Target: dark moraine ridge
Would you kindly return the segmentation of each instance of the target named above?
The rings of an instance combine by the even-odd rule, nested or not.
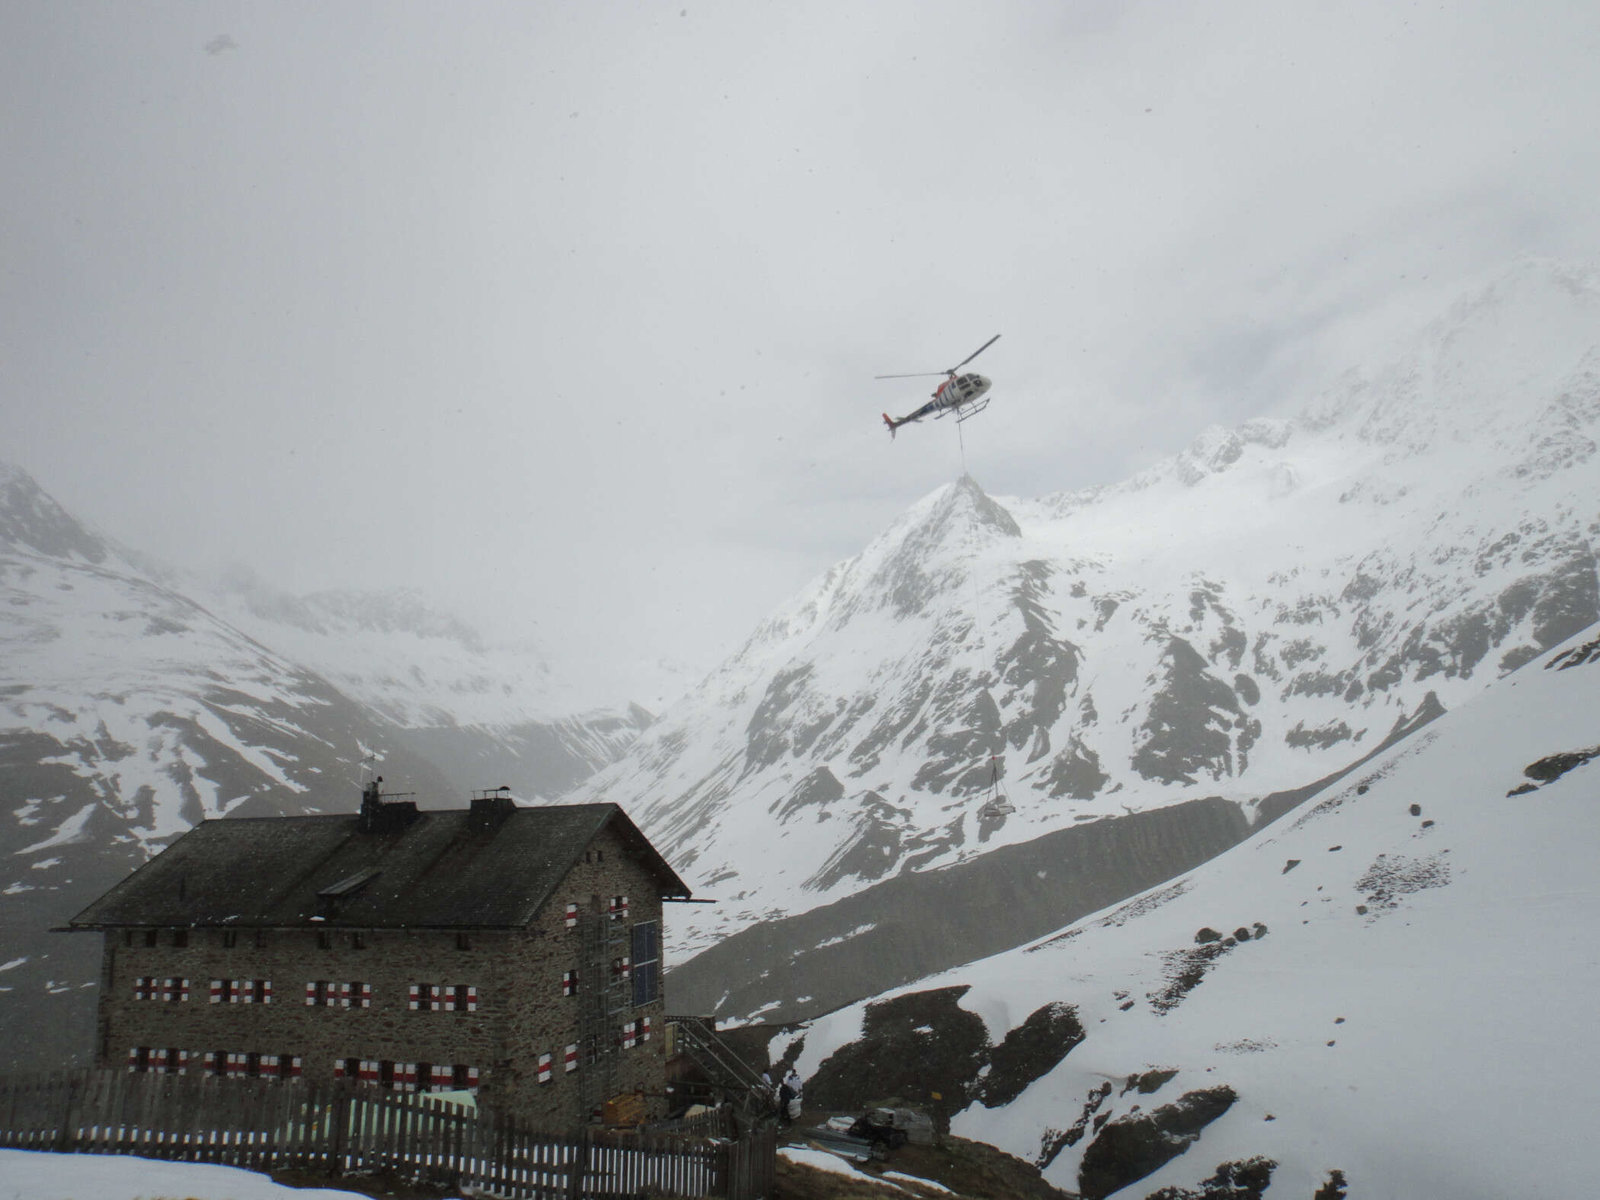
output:
[[[665,980],[671,1010],[731,1017],[761,1012],[761,1020],[774,1023],[803,1020],[945,969],[1020,945],[1191,869],[1240,842],[1251,830],[1239,805],[1218,796],[1057,830],[1028,842],[1002,847],[963,863],[936,870],[900,874],[826,906],[740,931],[672,969]],[[853,938],[844,935],[863,926],[871,926]]]

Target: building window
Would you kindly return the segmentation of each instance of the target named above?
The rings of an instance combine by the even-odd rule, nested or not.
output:
[[[659,996],[660,951],[659,928],[657,922],[641,922],[632,927],[632,956],[633,1004],[637,1006],[653,1003]]]
[[[456,948],[459,951],[468,951],[472,949],[471,941],[471,937],[468,932],[462,931],[457,933],[455,938]]]
[[[153,929],[145,931],[143,944],[147,947],[153,947],[157,946],[158,942],[159,931]]]
[[[317,930],[317,948],[324,950],[328,950],[332,949],[332,935],[331,931],[324,929]]]
[[[230,930],[223,931],[223,947],[229,949],[237,947],[237,930]]]
[[[611,897],[609,909],[610,919],[614,921],[626,920],[629,915],[629,898],[623,894]]]
[[[367,948],[366,935],[362,932],[356,932],[351,934],[351,945],[353,950],[363,950]]]
[[[189,938],[189,931],[186,929],[175,929],[172,934],[172,945],[176,948],[184,948],[188,946]]]
[[[418,983],[408,986],[408,1007],[414,1011],[476,1011],[478,1000],[477,986],[460,984],[448,985]]]

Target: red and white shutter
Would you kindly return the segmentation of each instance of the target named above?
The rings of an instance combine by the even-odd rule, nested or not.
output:
[[[455,1006],[453,989],[446,985],[434,984],[429,986],[430,1007],[434,1010],[453,1011]]]
[[[380,1074],[380,1065],[378,1060],[361,1060],[359,1079],[364,1083],[378,1083]]]
[[[160,998],[163,1003],[173,1003],[177,992],[177,979],[168,976],[161,981],[160,992]]]
[[[256,980],[257,999],[259,1003],[266,1004],[270,1004],[272,1000],[272,980]]]
[[[262,1078],[271,1079],[277,1079],[279,1071],[280,1056],[263,1054],[259,1059],[259,1073]]]
[[[562,996],[572,996],[577,993],[578,977],[576,970],[568,970],[563,973],[562,980]]]
[[[334,1065],[333,1077],[335,1081],[339,1081],[345,1078],[345,1059],[336,1059]]]
[[[473,1012],[477,1011],[478,1005],[478,989],[473,985],[468,985],[465,990],[465,1007],[466,1011]]]
[[[186,1003],[190,1000],[190,980],[186,978],[182,978],[179,982],[179,1001]]]
[[[577,1044],[570,1044],[565,1047],[564,1061],[565,1067],[565,1072],[570,1073],[576,1071],[578,1067],[578,1048]]]
[[[631,975],[631,960],[630,956],[624,955],[620,960],[620,977],[627,980]]]
[[[234,982],[235,994],[240,996],[242,1003],[250,1004],[255,1002],[255,981],[248,979]]]
[[[241,1077],[246,1074],[247,1062],[247,1056],[242,1053],[228,1053],[227,1058],[227,1073],[229,1077]]]
[[[215,979],[210,981],[210,1003],[215,1004],[221,1003],[223,998],[223,981]]]
[[[137,1073],[139,1069],[140,1049],[136,1047],[129,1050],[128,1063],[128,1071],[131,1073]]]
[[[397,1077],[402,1084],[404,1091],[413,1092],[417,1090],[417,1064],[413,1063],[397,1064]]]
[[[431,1083],[433,1087],[447,1090],[453,1088],[455,1075],[453,1067],[446,1065],[434,1065],[431,1070]]]
[[[175,1067],[176,1073],[180,1075],[186,1075],[190,1056],[190,1052],[186,1050],[179,1050],[178,1057]]]
[[[640,1020],[641,1032],[640,1036],[642,1041],[649,1041],[651,1036],[651,1017],[645,1016]]]
[[[361,983],[359,986],[359,1006],[363,1008],[370,1008],[372,999],[372,988],[370,983]]]
[[[410,984],[408,991],[408,1006],[410,1010],[418,1010],[420,1002],[421,985],[415,984]]]
[[[637,1021],[631,1021],[623,1025],[622,1032],[622,1045],[624,1049],[633,1049],[637,1044]]]
[[[293,1056],[281,1056],[280,1061],[280,1074],[289,1079],[299,1079],[302,1075],[302,1056],[295,1055]]]
[[[474,1067],[469,1067],[466,1072],[468,1089],[475,1091],[479,1085],[479,1069]]]
[[[552,1055],[548,1053],[538,1055],[538,1083],[545,1084],[552,1082],[553,1073],[552,1064]]]
[[[318,1004],[319,992],[319,984],[315,981],[308,981],[306,985],[305,998],[305,1002],[306,1006],[314,1006]]]
[[[567,928],[573,928],[577,926],[578,922],[578,904],[575,902],[570,902],[566,904],[565,917],[565,924]]]

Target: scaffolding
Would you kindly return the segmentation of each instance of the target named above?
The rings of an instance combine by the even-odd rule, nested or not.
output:
[[[630,955],[629,924],[606,912],[585,914],[581,919],[582,959],[578,986],[580,1067],[578,1080],[581,1110],[589,1118],[618,1093],[617,1077],[620,1015],[631,1006],[631,977],[623,965]]]

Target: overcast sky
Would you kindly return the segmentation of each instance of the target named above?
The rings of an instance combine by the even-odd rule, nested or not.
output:
[[[991,493],[1035,495],[1113,480],[1185,444],[1209,422],[1235,423],[1374,355],[1469,286],[1529,253],[1592,260],[1600,231],[1600,6],[1589,0],[1340,3],[1297,0],[673,3],[106,3],[0,0],[0,450],[81,517],[133,546],[188,566],[239,560],[286,589],[411,585],[507,632],[535,628],[570,661],[666,656],[709,668],[775,606],[961,467],[952,423],[908,427],[891,443],[877,414],[915,408],[929,380],[874,381],[876,373],[942,369],[1003,333],[973,366],[994,379],[994,405],[964,428],[967,467]]]

